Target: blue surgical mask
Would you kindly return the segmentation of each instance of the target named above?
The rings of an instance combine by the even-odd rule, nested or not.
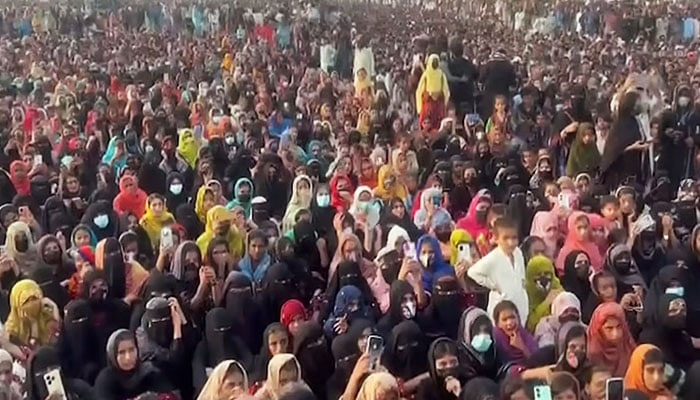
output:
[[[109,217],[105,214],[101,214],[97,216],[93,219],[94,224],[98,227],[98,228],[103,229],[107,227],[109,223]]]
[[[678,296],[683,297],[684,295],[684,287],[670,287],[665,290],[666,295],[667,294],[674,294]]]
[[[174,195],[178,195],[182,192],[183,188],[183,185],[181,184],[171,184],[169,188],[170,192]]]
[[[491,347],[492,343],[492,339],[490,335],[485,333],[481,333],[474,336],[471,340],[471,346],[478,352],[483,353],[487,351]]]
[[[322,194],[324,195],[319,195],[316,197],[316,201],[318,206],[324,208],[329,206],[330,204],[331,199],[329,194]]]

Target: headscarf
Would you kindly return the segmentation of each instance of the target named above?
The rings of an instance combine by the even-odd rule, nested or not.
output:
[[[233,194],[234,198],[226,205],[227,209],[232,210],[233,208],[238,206],[242,208],[247,219],[251,218],[252,203],[251,203],[253,195],[255,192],[253,183],[250,179],[242,177],[237,180],[235,184]],[[240,200],[240,188],[245,185],[248,185],[250,188],[250,198],[245,202]]]
[[[530,234],[532,236],[536,236],[542,239],[545,244],[545,254],[552,260],[556,259],[558,247],[559,222],[557,217],[553,212],[547,211],[539,211],[534,215],[531,227]],[[551,229],[556,228],[556,231]]]
[[[36,345],[47,345],[50,341],[51,329],[50,325],[58,320],[58,315],[55,315],[51,309],[56,307],[50,300],[44,299],[42,291],[37,283],[27,278],[16,283],[13,287],[10,293],[10,313],[4,327],[6,334],[20,345],[31,347],[30,339],[36,340]],[[35,299],[35,305],[31,308],[26,308],[27,302],[31,299]],[[32,332],[32,325],[36,324],[37,332]]]
[[[206,220],[207,211],[209,211],[204,209],[204,199],[206,194],[210,194],[215,197],[215,193],[209,186],[203,185],[198,189],[195,201],[195,205],[194,209],[195,213],[199,219],[202,224],[206,224],[207,218]]]
[[[207,221],[205,231],[197,240],[197,244],[202,254],[207,254],[209,245],[214,237],[216,237],[215,229],[215,224],[224,221],[231,220],[231,213],[223,206],[218,205],[211,208],[207,213]],[[228,244],[228,249],[232,257],[236,258],[240,258],[245,252],[243,239],[237,230],[235,226],[231,223],[228,233],[225,239]]]
[[[140,225],[148,235],[154,249],[158,249],[159,245],[162,228],[167,224],[171,224],[175,223],[175,217],[167,210],[165,202],[160,196],[156,197],[149,198],[146,204],[145,214],[140,218]],[[151,204],[153,200],[161,200],[163,203],[163,209],[160,216],[156,216],[152,208]]]
[[[574,250],[580,250],[586,252],[591,262],[592,269],[597,272],[603,267],[603,259],[596,244],[590,238],[584,238],[580,237],[575,227],[577,221],[581,218],[588,218],[586,214],[579,211],[574,211],[568,218],[568,233],[564,245],[560,251],[556,261],[556,266],[557,272],[561,274],[564,270],[566,256]]]
[[[636,346],[629,329],[622,307],[618,303],[610,302],[599,304],[593,314],[588,329],[588,358],[593,362],[600,363],[609,366],[613,372],[613,376],[623,376],[627,369],[631,354]],[[614,318],[621,324],[622,330],[622,336],[618,344],[610,343],[605,340],[602,328],[605,322],[610,318]]]
[[[272,258],[267,250],[264,250],[262,257],[254,268],[252,259],[250,258],[250,254],[246,252],[245,256],[241,259],[238,266],[240,271],[246,275],[249,279],[255,283],[255,285],[260,285],[262,282],[268,269],[272,263]],[[249,234],[246,241],[246,249],[250,246],[251,235]]]
[[[177,149],[178,153],[187,163],[190,168],[195,169],[197,162],[199,154],[199,145],[196,140],[194,133],[191,129],[182,129],[179,133],[179,140]]]
[[[453,266],[457,265],[459,256],[459,250],[458,248],[460,244],[469,244],[470,246],[474,244],[474,241],[472,237],[466,230],[460,229],[455,229],[450,236],[450,264]]]
[[[304,377],[305,381],[318,397],[322,397],[325,392],[325,383],[332,374],[334,367],[334,361],[321,326],[317,323],[313,321],[308,321],[300,324],[294,337],[294,353],[299,361],[301,368],[301,373]]]
[[[78,231],[84,231],[88,233],[90,237],[90,246],[94,249],[98,242],[97,238],[95,234],[92,230],[91,227],[85,224],[81,223],[76,226],[72,231],[70,239],[72,248],[78,248],[75,238]]]
[[[120,193],[115,198],[113,202],[113,206],[118,215],[122,215],[129,212],[134,214],[139,218],[143,217],[146,207],[147,195],[143,190],[138,187],[136,177],[129,175],[124,175],[119,181]],[[127,183],[133,185],[134,189],[134,193],[129,193],[126,188]]]
[[[206,315],[204,340],[206,344],[209,366],[217,365],[221,362],[228,359],[233,359],[238,360],[242,365],[250,367],[252,360],[252,356],[249,350],[234,329],[229,313],[224,308],[218,307],[210,310]]]
[[[486,242],[489,234],[489,228],[486,221],[482,224],[478,222],[476,217],[477,207],[481,202],[487,202],[492,203],[490,195],[480,192],[475,195],[470,204],[467,214],[457,222],[457,227],[468,232],[477,243],[477,246],[481,247],[481,242]]]
[[[380,216],[378,207],[371,200],[363,204],[359,197],[364,193],[367,193],[371,196],[373,196],[372,189],[367,186],[359,186],[354,193],[354,200],[348,212],[354,217],[356,223],[366,223],[369,229],[373,229],[379,221]]]
[[[544,256],[536,256],[531,258],[527,265],[525,283],[525,287],[529,300],[529,311],[527,325],[528,330],[533,332],[540,320],[550,314],[551,310],[549,304],[545,304],[544,301],[550,292],[554,290],[562,290],[561,284],[555,274],[554,267],[550,259]],[[550,282],[545,293],[538,280],[542,276]]]
[[[619,293],[623,294],[631,291],[634,286],[638,285],[645,288],[647,287],[646,283],[637,269],[632,256],[631,249],[625,244],[620,243],[616,244],[613,244],[608,250],[606,257],[606,264],[607,268],[615,278],[617,282]],[[629,271],[619,271],[615,266],[615,260],[624,254],[628,255],[630,259]]]
[[[262,335],[262,340],[259,352],[257,354],[255,362],[255,369],[253,372],[253,380],[256,382],[265,380],[267,371],[268,364],[273,355],[271,354],[269,341],[270,337],[273,333],[284,333],[288,339],[287,347],[281,351],[284,353],[288,352],[291,348],[292,335],[291,335],[285,326],[278,322],[273,322],[266,327]]]
[[[331,205],[339,212],[343,212],[348,210],[350,206],[344,198],[340,195],[340,191],[338,189],[338,185],[339,181],[345,181],[348,186],[348,192],[353,193],[355,189],[350,179],[347,175],[341,174],[335,174],[331,179],[329,183],[331,198]]]
[[[118,218],[111,203],[105,200],[98,200],[89,206],[86,211],[81,220],[81,222],[89,227],[95,235],[97,241],[110,237],[114,237],[119,234],[118,229]],[[99,227],[95,222],[96,218],[103,216],[107,217],[107,225],[103,228]]]
[[[400,198],[405,204],[408,198],[408,191],[405,185],[399,180],[397,175],[389,164],[384,164],[379,170],[377,176],[377,185],[374,191],[374,196],[387,203],[391,201],[395,198]],[[385,181],[393,178],[394,184],[388,189],[385,185]]]
[[[382,362],[389,372],[401,379],[409,380],[427,371],[425,355],[427,345],[425,336],[416,322],[411,320],[404,320],[393,327],[388,337],[383,356]]]
[[[432,63],[435,61],[439,61],[439,56],[436,54],[431,54],[428,58],[425,69],[420,79],[416,93],[416,110],[418,114],[421,114],[423,105],[423,95],[425,91],[429,94],[440,93],[443,95],[443,100],[446,104],[449,100],[450,92],[445,75],[440,68],[433,68]]]
[[[436,238],[434,236],[425,234],[419,238],[416,244],[416,252],[419,254],[424,244],[428,244],[432,247],[434,254],[431,266],[425,265],[423,260],[421,260],[419,256],[419,262],[422,268],[422,280],[424,288],[432,288],[434,284],[440,277],[447,276],[454,276],[455,272],[453,267],[445,262],[440,245]]]
[[[370,89],[371,92],[373,88],[373,84],[371,80],[368,72],[363,68],[359,68],[355,73],[354,82],[355,96],[360,97],[365,89]],[[360,77],[359,71],[361,70],[365,71],[364,78]]]
[[[285,353],[274,355],[268,364],[267,377],[263,386],[260,390],[274,400],[279,399],[282,393],[282,387],[279,380],[280,376],[280,372],[285,365],[290,362],[296,364],[297,374],[297,379],[295,382],[302,383],[302,369],[300,364],[296,357],[293,354]]]
[[[668,265],[660,269],[656,277],[652,282],[644,298],[644,304],[643,319],[646,325],[652,327],[656,326],[661,321],[657,321],[658,308],[661,297],[663,297],[673,281],[679,283],[684,289],[684,298],[687,298],[690,292],[690,275],[687,269],[673,265]]]
[[[572,144],[567,163],[567,176],[574,177],[580,173],[586,172],[591,173],[596,172],[601,161],[601,156],[597,148],[595,140],[593,140],[588,144],[584,144],[583,139],[587,131],[594,130],[593,124],[589,123],[581,123],[578,127],[574,143]]]
[[[313,184],[310,178],[305,175],[299,175],[294,180],[292,186],[292,195],[283,218],[282,230],[285,232],[292,230],[296,222],[296,216],[299,211],[304,209],[309,210],[311,205],[311,201],[313,196]],[[305,199],[300,197],[298,186],[303,180],[308,184],[309,188],[308,192],[309,196]]]
[[[301,316],[303,321],[307,321],[308,317],[306,310],[302,302],[296,299],[290,299],[285,302],[282,306],[280,312],[280,320],[284,327],[288,329],[297,316]]]
[[[647,386],[644,381],[644,360],[646,356],[650,351],[655,350],[661,352],[659,348],[650,344],[641,344],[633,352],[629,361],[629,367],[628,367],[624,377],[624,384],[625,390],[637,390],[647,395],[649,400],[654,400],[660,397],[669,398],[673,397],[669,389],[664,386],[658,391],[652,392]]]
[[[457,341],[465,348],[466,362],[468,369],[467,373],[472,376],[484,376],[495,380],[498,376],[501,368],[501,362],[496,343],[493,342],[494,332],[494,327],[488,315],[484,310],[474,306],[471,306],[463,312],[461,317],[457,337]],[[492,330],[488,333],[492,340],[492,343],[486,351],[479,351],[472,346],[472,341],[474,337],[472,331],[478,321],[484,321],[488,323]]]
[[[29,167],[21,160],[14,160],[10,165],[10,179],[18,195],[31,195],[31,186],[29,176]],[[17,171],[21,168],[25,168],[25,178],[20,180],[17,175]]]
[[[214,368],[196,400],[220,400],[221,389],[227,376],[229,375],[229,370],[232,368],[237,368],[243,377],[243,385],[246,390],[249,386],[248,375],[245,369],[238,361],[232,360],[225,360],[220,363]]]
[[[28,225],[22,221],[15,221],[7,228],[5,240],[5,251],[8,256],[15,261],[19,270],[14,272],[18,276],[22,273],[27,274],[36,264],[39,258],[32,234]],[[27,251],[21,252],[17,249],[17,239],[20,234],[23,234],[27,238],[28,246]]]
[[[175,212],[180,205],[187,203],[188,199],[188,193],[185,189],[185,179],[184,175],[177,171],[172,171],[167,174],[166,181],[166,192],[165,190],[166,206],[169,211]],[[182,187],[180,192],[176,194],[171,191],[171,187],[176,179],[179,181]]]
[[[388,391],[393,391],[398,394],[398,383],[395,377],[386,372],[374,372],[365,379],[357,395],[356,400],[378,400],[382,398],[385,398],[381,396]]]
[[[495,326],[493,329],[493,335],[494,341],[498,348],[500,354],[504,355],[506,360],[523,366],[527,359],[527,357],[522,350],[511,345],[509,336],[499,327]],[[517,334],[521,339],[523,343],[532,354],[538,349],[538,345],[532,335],[524,328],[519,316],[518,314],[517,328],[516,326]],[[497,319],[497,315],[494,315],[494,319]],[[516,313],[517,315],[517,307],[515,307]]]
[[[576,260],[580,254],[584,254],[588,258],[587,254],[583,251],[575,250],[566,255],[565,254],[564,270],[564,274],[561,282],[565,290],[574,294],[582,303],[586,302],[592,293],[591,284],[589,278],[590,268],[585,277],[580,277],[577,272],[576,265]]]

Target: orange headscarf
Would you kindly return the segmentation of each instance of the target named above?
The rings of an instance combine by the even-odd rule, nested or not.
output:
[[[599,305],[595,310],[591,318],[590,324],[588,328],[588,359],[596,363],[610,366],[614,377],[622,377],[626,372],[630,359],[630,357],[636,345],[631,334],[621,305],[613,302],[607,302]],[[611,343],[605,339],[603,331],[603,326],[610,317],[618,320],[621,325],[622,335],[618,343]]]
[[[140,219],[145,214],[147,195],[143,190],[138,187],[137,179],[131,175],[124,175],[120,180],[119,184],[120,192],[114,199],[113,204],[114,209],[120,216],[128,212],[132,213]],[[128,185],[135,185],[135,192],[129,192],[126,187]]]
[[[653,392],[649,390],[644,381],[644,359],[648,352],[652,350],[656,350],[661,351],[656,346],[649,344],[642,344],[635,349],[631,356],[630,363],[624,378],[624,384],[625,390],[633,389],[644,393],[651,400],[655,400],[658,396],[672,397],[671,392],[664,386],[661,390]]]

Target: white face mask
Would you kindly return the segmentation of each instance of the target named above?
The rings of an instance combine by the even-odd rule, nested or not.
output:
[[[682,96],[678,98],[678,105],[682,107],[686,107],[690,102],[690,98],[686,96]]]
[[[420,261],[424,268],[428,268],[431,266],[431,262],[433,255],[429,254],[424,254],[420,256]]]
[[[183,185],[181,184],[177,184],[177,183],[175,184],[171,184],[169,188],[170,192],[175,195],[179,195],[182,191],[183,189]]]
[[[152,147],[154,146],[148,145],[144,147],[146,148],[145,149],[146,153],[148,153],[153,152],[154,148]]]
[[[412,319],[416,314],[416,303],[413,301],[407,301],[401,305],[401,310],[403,318],[407,320]]]
[[[231,136],[226,136],[225,139],[225,143],[228,145],[233,145],[235,142],[235,137]]]

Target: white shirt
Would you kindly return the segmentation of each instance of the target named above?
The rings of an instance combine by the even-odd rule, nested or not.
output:
[[[488,315],[493,319],[493,311],[496,305],[505,299],[514,303],[518,310],[520,318],[523,324],[527,321],[529,310],[529,300],[524,287],[525,277],[525,268],[523,255],[520,249],[516,248],[513,253],[514,266],[510,259],[500,247],[496,247],[472,266],[468,271],[468,276],[478,284],[490,290],[487,311]]]

